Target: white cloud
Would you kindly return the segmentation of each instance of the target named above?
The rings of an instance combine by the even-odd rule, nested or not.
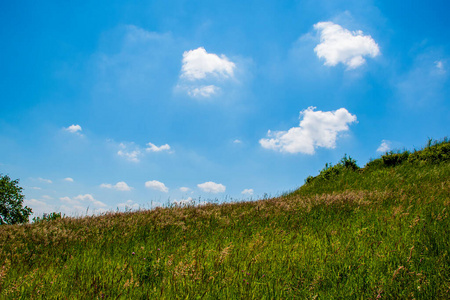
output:
[[[64,181],[70,182],[74,182],[74,180],[72,178],[68,177],[63,179],[65,180]]]
[[[444,70],[444,65],[442,61],[435,61],[435,64],[438,69],[443,70]]]
[[[244,189],[241,193],[241,194],[246,195],[253,195],[254,191],[253,189]]]
[[[240,144],[243,142],[241,140],[237,139],[236,139],[232,142],[236,144]]]
[[[78,133],[82,131],[82,129],[80,125],[72,125],[64,129],[67,131],[71,133]]]
[[[321,112],[323,111],[314,111],[315,107],[310,107],[300,112],[300,126],[291,128],[287,131],[281,131],[273,132],[269,130],[267,134],[269,138],[260,140],[259,142],[263,148],[275,150],[282,152],[293,153],[297,153],[314,154],[316,147],[335,148],[337,138],[339,133],[349,130],[348,125],[357,121],[356,116],[349,113],[345,108],[341,108],[335,111]]]
[[[380,146],[378,147],[377,152],[384,153],[385,153],[391,150],[391,142],[386,140],[383,140]]]
[[[171,149],[170,145],[167,144],[159,146],[159,147],[149,142],[147,145],[149,146],[146,149],[146,151],[153,152],[169,151]]]
[[[181,192],[189,192],[191,189],[187,187],[181,187],[179,188]]]
[[[124,150],[119,150],[117,153],[119,156],[124,157],[128,160],[134,162],[139,162],[139,157],[141,154],[142,153],[138,150],[134,150],[129,152]]]
[[[74,200],[69,197],[65,196],[67,197],[61,197],[60,199],[62,202],[67,203],[71,205],[78,205],[81,203],[77,200]]]
[[[145,182],[145,187],[156,190],[167,193],[169,190],[165,185],[164,183],[154,180],[150,181]]]
[[[138,210],[140,208],[139,204],[136,203],[132,200],[128,200],[124,203],[121,203],[117,204],[117,206],[119,209],[130,210]]]
[[[190,87],[192,88],[188,89],[188,95],[192,97],[201,98],[208,98],[213,95],[217,94],[221,89],[218,87],[214,85],[206,85],[208,86],[194,87],[196,88]]]
[[[220,57],[213,53],[208,53],[202,46],[194,50],[186,51],[183,54],[182,65],[183,63],[180,77],[192,81],[196,80],[203,79],[209,75],[216,77],[223,78],[234,77],[234,72],[235,64],[229,60],[223,53]]]
[[[370,35],[363,35],[363,32],[360,30],[352,32],[332,22],[319,22],[313,26],[316,30],[320,31],[320,43],[314,49],[318,57],[326,59],[324,65],[334,66],[340,63],[347,65],[348,69],[354,69],[364,64],[365,62],[364,56],[374,57],[378,56],[380,52],[378,44],[374,41]]]
[[[95,199],[91,194],[87,194],[83,195],[79,195],[75,197],[69,198],[71,197],[63,197],[59,198],[63,205],[58,206],[58,210],[68,215],[82,215],[89,212],[93,214],[99,214],[103,213],[107,211],[106,209],[107,205],[104,203]]]
[[[79,195],[75,197],[72,199],[73,201],[90,202],[96,207],[106,207],[108,206],[104,203],[95,199],[91,194],[87,194],[83,195]]]
[[[38,179],[39,181],[51,184],[52,182],[52,180],[46,179],[39,177]]]
[[[203,191],[209,193],[221,193],[225,192],[226,188],[224,185],[213,182],[209,181],[211,182],[207,182],[200,184],[196,185]]]
[[[31,189],[36,190],[40,190],[43,188],[37,187],[30,187]]]
[[[437,71],[437,75],[445,75],[446,73],[445,62],[442,60],[437,60],[439,61],[435,61],[434,63],[436,67]]]
[[[24,205],[28,207],[32,208],[33,214],[34,216],[38,216],[43,214],[44,213],[49,213],[55,211],[55,207],[52,205],[47,204],[46,202],[40,201],[36,199],[29,199],[31,200],[25,199],[24,201]]]
[[[447,101],[446,88],[448,85],[448,76],[446,70],[446,60],[442,59],[436,60],[436,58],[442,55],[436,50],[431,49],[416,56],[410,70],[400,75],[396,80],[395,84],[397,88],[398,94],[396,98],[401,100],[409,106],[422,109],[432,107],[439,103],[444,103]]]
[[[109,184],[105,184],[105,183],[100,185],[101,188],[116,189],[114,190],[123,191],[129,191],[133,188],[129,186],[128,187],[127,183],[123,182],[118,182],[114,185]]]
[[[170,145],[166,144],[159,146],[154,145],[156,144],[151,143],[147,143],[147,148],[145,148],[145,152],[144,151],[141,147],[132,142],[127,144],[121,143],[119,144],[119,148],[120,148],[117,153],[120,156],[125,158],[130,161],[135,162],[139,162],[141,157],[146,154],[144,153],[146,152],[158,152],[167,151],[170,153],[172,153]]]
[[[194,201],[192,197],[188,197],[187,199],[176,200],[176,199],[172,201],[175,205],[181,206],[185,206],[194,204]]]

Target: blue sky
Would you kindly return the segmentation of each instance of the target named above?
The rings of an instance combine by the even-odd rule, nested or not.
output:
[[[100,213],[106,210],[157,206],[191,199],[229,201],[233,199],[256,199],[266,194],[274,196],[300,187],[308,175],[316,175],[326,162],[336,163],[345,153],[356,159],[361,166],[388,150],[421,148],[429,138],[441,138],[449,135],[450,102],[449,97],[450,39],[449,2],[445,1],[318,1],[124,1],[80,1],[74,4],[57,1],[12,1],[0,3],[0,91],[0,173],[21,180],[27,204],[37,213],[61,211],[69,215]]]

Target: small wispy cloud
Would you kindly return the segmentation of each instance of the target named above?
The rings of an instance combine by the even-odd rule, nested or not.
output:
[[[70,182],[74,182],[73,178],[67,177],[68,178],[64,178],[64,181]]]
[[[82,206],[88,204],[89,207],[89,205],[93,205],[94,209],[107,207],[108,206],[104,203],[98,200],[96,200],[92,194],[87,194],[81,195],[80,193],[80,195],[70,198],[72,197],[61,197],[60,200],[63,203],[65,203],[72,206],[67,208],[68,210],[72,209],[74,211],[86,209]]]
[[[211,193],[221,193],[225,192],[226,188],[223,184],[220,184],[210,181],[208,182],[196,185],[204,192]]]
[[[120,156],[125,158],[130,161],[135,162],[139,162],[139,157],[141,153],[140,151],[136,150],[131,151],[129,152],[124,150],[120,150],[116,153]]]
[[[151,152],[156,152],[169,151],[171,149],[170,145],[166,144],[159,146],[159,147],[154,144],[153,144],[149,142],[147,145],[146,151]]]
[[[96,207],[106,207],[108,206],[104,203],[95,199],[92,194],[86,194],[84,195],[79,195],[73,198],[72,200],[83,202],[87,202],[91,203]]]
[[[75,125],[74,124],[66,128],[63,129],[68,132],[77,134],[81,135],[82,128],[79,124]]]
[[[253,195],[254,191],[253,189],[244,189],[241,193],[242,195],[246,195],[250,196]]]
[[[176,199],[171,202],[175,204],[176,205],[181,206],[190,205],[194,204],[194,201],[192,197],[189,197],[185,199],[176,200]]]
[[[442,60],[437,60],[439,61],[435,61],[434,63],[437,70],[440,75],[445,75],[447,71],[445,67],[445,62]]]
[[[117,206],[119,209],[130,210],[138,210],[140,207],[138,203],[136,203],[132,200],[127,200],[126,202],[117,204]]]
[[[141,161],[140,160],[146,153],[153,152],[167,152],[172,153],[174,152],[168,144],[160,145],[162,146],[157,146],[151,142],[147,143],[145,148],[139,146],[132,142],[130,143],[119,143],[119,149],[117,155],[124,158],[129,161],[137,163]]]
[[[191,191],[191,189],[187,187],[181,187],[178,189],[182,192],[187,192]]]
[[[202,98],[208,98],[218,93],[221,89],[218,87],[214,85],[209,85],[205,86],[202,86],[188,89],[188,95],[195,98],[195,97]]]
[[[153,181],[149,181],[145,182],[145,187],[148,188],[159,191],[166,193],[170,190],[165,186],[165,184],[161,182],[156,180],[151,180]]]
[[[382,140],[382,142],[379,147],[378,147],[376,151],[381,153],[385,153],[391,150],[391,142],[387,140]]]
[[[120,191],[129,191],[133,189],[132,187],[128,186],[126,182],[122,181],[120,182],[118,182],[114,185],[110,184],[106,184],[104,183],[100,185],[101,188],[114,189]]]
[[[52,180],[39,177],[40,178],[37,178],[38,181],[50,184],[52,184]]]

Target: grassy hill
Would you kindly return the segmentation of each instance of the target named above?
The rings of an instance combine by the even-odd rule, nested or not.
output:
[[[111,213],[96,217],[68,218],[25,225],[0,227],[0,299],[7,299],[156,299],[160,298],[173,299],[271,299],[275,298],[324,299],[336,298],[365,299],[391,299],[395,298],[450,299],[450,141],[432,142],[421,151],[389,153],[359,169],[354,160],[346,156],[335,166],[328,165],[315,177],[309,177],[300,189],[281,197],[250,202],[166,208],[135,212]]]

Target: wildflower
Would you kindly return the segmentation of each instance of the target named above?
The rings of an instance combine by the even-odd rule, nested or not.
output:
[[[135,255],[135,252],[132,252],[132,255]]]

